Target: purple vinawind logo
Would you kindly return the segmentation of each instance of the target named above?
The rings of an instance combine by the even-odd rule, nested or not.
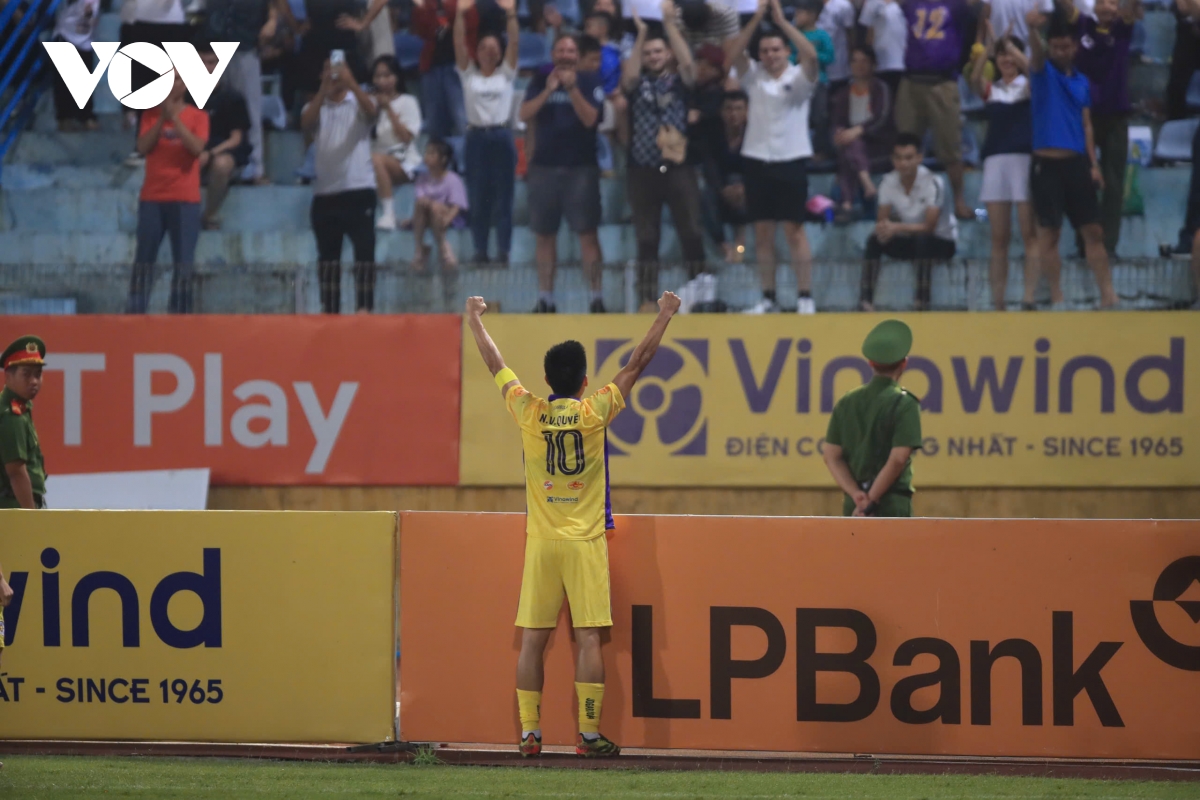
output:
[[[663,343],[626,400],[627,407],[610,426],[610,451],[615,455],[630,455],[642,450],[662,450],[673,456],[705,455],[707,451],[707,422],[703,407],[703,388],[709,372],[709,342],[702,339],[677,339]],[[596,343],[597,373],[626,366],[636,344],[631,339],[599,339]]]

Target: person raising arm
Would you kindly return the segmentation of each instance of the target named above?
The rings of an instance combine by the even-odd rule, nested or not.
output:
[[[819,61],[816,49],[811,41],[789,21],[781,6],[780,0],[770,0],[770,5],[772,20],[777,27],[782,31],[797,52],[798,61],[803,68],[805,76],[809,81],[815,83],[819,76]]]
[[[759,0],[756,10],[746,24],[738,34],[725,42],[724,46],[726,57],[726,63],[732,65],[739,75],[744,74],[749,64],[747,49],[767,13],[769,4],[768,0]]]
[[[695,65],[691,50],[679,29],[676,23],[676,6],[674,0],[662,0],[662,12],[663,26],[666,37],[676,61],[676,70],[685,85],[690,88],[695,85]]]
[[[626,366],[621,369],[613,381],[624,397],[631,391],[638,378],[653,359],[671,319],[679,310],[681,302],[678,296],[668,291],[658,300],[659,312],[641,343],[633,351]],[[485,365],[493,377],[506,369],[504,358],[483,324],[482,317],[488,309],[483,297],[474,296],[467,299],[466,306],[468,323]],[[515,378],[500,386],[501,395],[505,396],[519,382]]]

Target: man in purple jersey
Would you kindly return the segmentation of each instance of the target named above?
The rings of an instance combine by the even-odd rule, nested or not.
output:
[[[963,52],[964,30],[970,23],[967,8],[977,0],[903,0],[902,5],[908,25],[908,38],[905,59],[906,73],[901,80],[896,103],[895,118],[898,131],[923,137],[932,128],[935,154],[943,163],[953,191],[956,217],[964,220],[973,219],[973,213],[966,202],[963,189],[964,167],[961,154],[960,96],[957,81],[963,58]]]

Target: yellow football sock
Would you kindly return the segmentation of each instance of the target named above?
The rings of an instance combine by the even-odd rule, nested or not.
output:
[[[600,683],[585,683],[575,682],[579,708],[579,729],[581,733],[590,734],[598,734],[604,691],[604,685]]]
[[[540,711],[541,691],[531,691],[516,689],[518,701],[520,721],[523,733],[527,731],[537,731],[540,727]]]

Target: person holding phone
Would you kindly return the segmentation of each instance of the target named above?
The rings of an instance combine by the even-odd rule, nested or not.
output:
[[[316,174],[311,212],[311,222],[317,245],[321,303],[324,313],[335,314],[340,312],[341,254],[343,239],[350,238],[355,259],[356,311],[365,313],[373,309],[375,276],[375,231],[376,177],[371,155],[371,132],[378,115],[374,100],[361,89],[343,55],[335,50],[325,64],[319,93],[302,109],[301,122],[304,131],[316,137]]]

